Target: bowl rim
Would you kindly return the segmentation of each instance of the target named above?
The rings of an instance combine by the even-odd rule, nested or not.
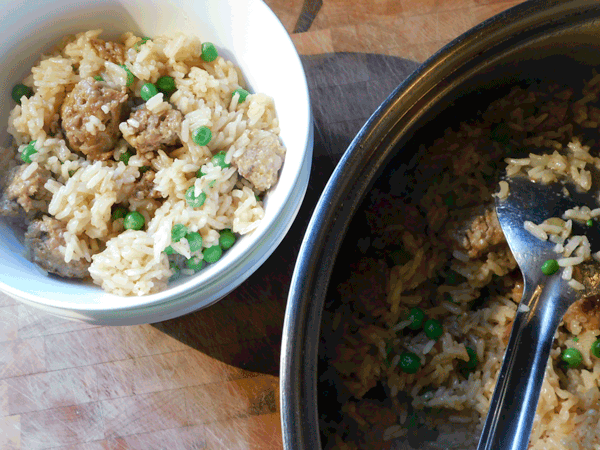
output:
[[[269,221],[266,221],[248,237],[249,245],[240,259],[232,261],[231,265],[214,266],[207,269],[208,273],[201,281],[198,277],[191,277],[177,285],[158,293],[141,296],[133,296],[121,297],[101,291],[97,294],[111,302],[111,308],[107,310],[105,302],[90,303],[46,298],[42,292],[24,291],[4,282],[0,282],[0,291],[31,305],[40,307],[55,314],[91,321],[99,314],[128,314],[150,308],[162,308],[194,302],[197,309],[209,306],[234,289],[253,273],[258,267],[277,247],[293,223],[301,204],[308,185],[308,174],[312,157],[313,131],[308,84],[300,57],[289,34],[277,16],[263,0],[244,0],[248,8],[257,9],[289,50],[289,57],[295,68],[299,68],[298,75],[301,85],[296,85],[295,89],[306,101],[298,105],[296,116],[296,125],[302,129],[302,141],[298,148],[303,150],[303,155],[298,166],[292,171],[293,178],[285,182],[290,186],[283,202],[271,205],[277,209]],[[237,271],[236,278],[229,275],[232,271]],[[222,280],[229,278],[226,283]]]
[[[317,366],[322,312],[331,274],[350,221],[374,181],[379,169],[390,157],[400,138],[427,109],[427,104],[420,103],[427,95],[436,97],[435,87],[452,77],[459,77],[462,69],[517,43],[526,41],[544,29],[572,24],[600,14],[600,5],[594,0],[549,0],[545,2],[526,2],[510,8],[475,26],[452,41],[425,61],[390,94],[367,121],[353,140],[339,162],[322,193],[306,230],[292,278],[284,320],[280,366],[280,404],[284,446],[286,450],[321,449],[317,397]]]

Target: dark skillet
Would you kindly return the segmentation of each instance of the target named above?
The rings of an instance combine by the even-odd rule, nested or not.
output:
[[[366,195],[375,183],[386,183],[393,172],[396,181],[411,176],[419,158],[417,149],[457,120],[457,112],[478,110],[510,85],[544,79],[551,74],[554,79],[579,80],[594,66],[600,64],[600,53],[597,42],[590,32],[600,16],[600,3],[590,0],[553,0],[525,3],[509,10],[477,26],[455,40],[423,64],[388,97],[370,118],[349,146],[325,188],[307,229],[290,288],[283,335],[281,366],[281,405],[284,445],[287,450],[321,449],[319,411],[335,411],[336,403],[328,401],[318,405],[319,344],[321,333],[329,332],[321,323],[325,301],[337,258],[353,218]]]

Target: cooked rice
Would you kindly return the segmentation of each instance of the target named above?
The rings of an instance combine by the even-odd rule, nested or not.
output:
[[[585,290],[585,286],[581,283],[576,280],[572,279],[568,282],[568,284],[569,286],[576,290],[581,291]]]
[[[508,197],[509,193],[509,186],[508,182],[504,181],[500,181],[499,184],[500,189],[498,193],[494,194],[500,199],[505,199]]]
[[[340,280],[324,314],[321,358],[328,368],[320,378],[326,401],[320,401],[322,431],[326,448],[376,448],[376,442],[397,440],[395,448],[406,448],[405,442],[416,443],[423,449],[475,449],[498,375],[517,308],[526,312],[527,305],[520,305],[523,287],[519,271],[504,239],[476,253],[455,236],[464,224],[466,211],[472,215],[477,205],[490,204],[494,196],[506,190],[489,185],[482,173],[489,175],[504,159],[508,175],[528,175],[541,182],[574,181],[582,191],[591,188],[589,173],[592,167],[600,167],[596,149],[581,137],[585,126],[600,122],[600,76],[596,72],[579,93],[569,86],[516,87],[472,121],[446,130],[444,136],[422,149],[423,154],[401,198],[373,189],[363,212],[372,232],[354,264],[346,259],[335,267]],[[567,312],[557,332],[545,375],[528,450],[586,450],[600,447],[600,361],[589,350],[599,334],[600,311],[578,302]],[[599,218],[597,209],[582,207],[539,224],[529,223],[524,226],[533,236],[554,242],[563,277],[574,290],[585,289],[573,276],[575,265],[593,258],[600,263],[600,252],[592,254],[588,237],[573,235],[573,223]],[[443,334],[432,347],[423,330],[411,330],[405,314],[416,306],[443,325]],[[578,349],[584,358],[580,368],[566,369],[561,362],[561,351],[570,347]],[[411,350],[422,362],[415,375],[401,370],[400,353]],[[405,259],[388,266],[381,256],[386,247],[401,247]],[[472,246],[491,241],[495,235],[470,231]],[[528,150],[529,158],[515,158],[505,154],[504,145]],[[509,138],[489,149],[498,127],[504,124]],[[330,395],[335,395],[342,404],[341,416],[329,413]],[[479,362],[473,371],[461,372],[470,357],[467,348],[476,353]],[[540,146],[553,148],[551,155],[538,155]],[[391,399],[391,404],[382,400],[382,387]],[[450,208],[446,199],[453,192],[455,204]],[[335,333],[328,334],[328,325],[336,322]],[[430,186],[427,181],[436,177],[436,183]],[[451,272],[458,280],[449,282]]]
[[[548,234],[541,227],[530,221],[525,221],[524,223],[524,227],[526,231],[527,231],[534,236],[541,240],[548,240]]]
[[[92,261],[90,271],[93,281],[109,292],[121,295],[143,295],[163,289],[173,272],[165,262],[164,249],[172,244],[184,257],[201,256],[202,250],[191,252],[185,240],[175,244],[171,239],[171,228],[176,224],[183,224],[203,237],[203,248],[217,244],[220,230],[229,229],[241,236],[257,228],[265,213],[260,191],[240,176],[234,167],[224,169],[211,163],[212,155],[225,150],[227,163],[258,142],[264,133],[280,134],[273,98],[260,93],[250,94],[242,104],[232,94],[236,89],[245,87],[240,70],[221,56],[209,64],[200,58],[201,42],[199,38],[180,34],[156,37],[135,49],[140,39],[131,33],[125,33],[119,40],[124,47],[126,68],[136,77],[131,89],[139,98],[141,85],[167,75],[173,77],[177,90],[167,99],[161,92],[146,102],[146,108],[156,114],[176,107],[184,116],[178,135],[182,145],[166,154],[162,149],[151,162],[151,169],[156,172],[154,187],[161,196],[139,200],[134,197],[136,183],[148,161],[140,155],[131,156],[127,165],[118,160],[131,148],[123,138],[115,147],[113,160],[90,162],[69,148],[61,134],[54,135],[62,101],[78,82],[88,77],[101,76],[108,86],[119,88],[127,83],[127,73],[124,68],[98,53],[95,48],[102,30],[92,30],[69,37],[57,49],[41,58],[23,83],[32,88],[35,95],[25,99],[10,112],[8,129],[18,148],[17,159],[31,141],[36,141],[33,162],[23,174],[28,177],[40,166],[51,171],[52,177],[44,187],[54,195],[48,206],[49,214],[66,223],[65,246],[60,248],[66,262],[83,259]],[[111,211],[116,204],[138,211],[146,218],[147,231],[123,232],[123,220],[111,221]],[[208,145],[199,147],[191,138],[192,131],[201,126],[210,126],[213,136]],[[188,207],[185,201],[186,190],[193,185],[197,196],[202,190],[207,196],[205,204],[198,208]],[[81,127],[93,135],[103,133],[106,127],[98,117],[91,115]],[[118,127],[124,133],[134,134],[141,125],[137,119],[129,118]],[[143,243],[139,248],[122,236],[135,236],[135,242]],[[134,261],[145,261],[147,265],[138,267]],[[195,178],[200,169],[206,176]],[[103,113],[110,113],[104,105]]]

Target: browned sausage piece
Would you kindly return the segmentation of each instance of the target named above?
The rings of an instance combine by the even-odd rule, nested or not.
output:
[[[573,304],[568,310],[563,319],[563,323],[570,332],[574,333],[578,330],[573,329],[574,322],[579,324],[580,327],[585,331],[594,331],[600,328],[600,295],[591,295],[593,296],[586,297]]]
[[[179,144],[179,138],[178,134],[181,128],[181,123],[183,119],[182,115],[178,110],[172,109],[167,109],[158,113],[154,113],[144,107],[132,113],[128,121],[129,128],[130,132],[124,132],[123,136],[128,143],[140,154],[157,151],[160,149],[166,150]],[[137,126],[131,126],[132,122],[137,122]]]
[[[112,156],[112,151],[120,137],[119,124],[121,120],[124,105],[128,97],[124,88],[120,90],[113,89],[102,82],[89,78],[79,82],[67,96],[62,106],[61,111],[62,126],[69,144],[73,150],[82,152],[91,160],[106,160]]]
[[[96,38],[90,41],[96,52],[99,57],[103,59],[111,62],[118,65],[124,64],[125,60],[125,47],[121,44],[114,42],[107,42],[101,39]]]
[[[471,259],[476,259],[488,252],[491,248],[506,241],[501,228],[493,205],[484,208],[476,208],[472,215],[464,221],[456,228],[450,230],[447,237],[448,243],[452,248],[464,253]]]
[[[264,132],[264,135],[254,144],[249,146],[242,155],[232,158],[232,164],[237,168],[240,175],[252,183],[257,190],[261,191],[267,191],[277,180],[279,170],[283,164],[285,153],[285,149],[281,144],[277,135],[269,132]]]
[[[8,176],[9,179],[8,184],[0,200],[0,215],[15,217],[21,215],[24,211],[30,218],[41,212],[47,212],[48,205],[53,195],[44,187],[45,183],[50,179],[51,175],[50,171],[40,166],[35,169],[31,175],[24,179],[23,174],[31,166],[25,164],[12,168]]]
[[[44,218],[33,221],[29,226],[25,234],[25,244],[30,250],[32,262],[36,263],[45,270],[63,277],[84,279],[89,277],[88,269],[91,263],[84,259],[77,261],[65,262],[64,257],[59,248],[66,245],[63,234],[66,228],[64,223],[54,218],[47,216],[42,217]]]
[[[139,201],[149,199],[159,199],[163,197],[161,192],[156,189],[154,181],[155,177],[155,172],[151,170],[147,170],[136,182],[123,186],[123,196],[127,198],[132,198]]]

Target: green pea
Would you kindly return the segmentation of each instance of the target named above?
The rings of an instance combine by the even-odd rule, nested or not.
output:
[[[133,154],[128,150],[127,150],[119,157],[119,161],[123,162],[127,166],[130,159]]]
[[[99,81],[100,82],[104,81],[103,77],[101,75],[97,75],[93,77],[95,81]]]
[[[122,206],[117,206],[112,213],[111,218],[113,221],[118,219],[125,218],[128,212],[127,208],[126,208]]]
[[[419,418],[417,414],[413,413],[412,415],[407,418],[404,424],[405,428],[411,429],[416,428],[419,424]]]
[[[562,361],[565,363],[568,368],[576,368],[582,363],[583,359],[582,355],[580,351],[574,348],[567,348],[562,352],[561,357]]]
[[[592,355],[596,357],[596,358],[600,358],[600,338],[593,343],[591,347],[591,351]]]
[[[226,229],[222,231],[221,231],[219,239],[219,244],[223,250],[227,250],[233,246],[236,240],[235,236],[231,230],[227,229]]]
[[[183,238],[185,237],[188,231],[186,226],[182,224],[176,224],[174,225],[173,225],[171,234],[172,238],[172,242],[178,242]]]
[[[221,167],[223,169],[228,168],[232,165],[225,162],[226,155],[226,151],[221,151],[219,152],[213,156],[212,161],[213,165]]]
[[[412,322],[407,327],[413,330],[417,330],[421,328],[425,319],[425,314],[421,308],[414,307],[410,309],[408,313],[407,320],[409,320]]]
[[[456,204],[457,196],[455,192],[451,192],[447,194],[448,195],[444,198],[444,202],[448,208],[452,208],[456,206]]]
[[[138,53],[141,49],[141,46],[145,44],[148,41],[152,39],[148,37],[142,37],[140,41],[136,42],[133,47]]]
[[[421,365],[421,361],[419,357],[415,353],[409,352],[403,352],[400,356],[399,364],[400,369],[404,372],[409,374],[413,374],[417,372]]]
[[[26,163],[30,163],[32,162],[31,157],[32,156],[38,152],[35,148],[36,140],[34,140],[29,143],[22,151],[20,156],[22,160]]]
[[[541,269],[542,273],[545,275],[549,276],[555,274],[559,269],[559,265],[556,259],[549,259],[542,264]]]
[[[387,342],[385,349],[386,347],[385,354],[386,352],[386,357],[389,357],[393,349],[393,343],[391,342]]]
[[[478,357],[476,352],[473,348],[469,347],[466,347],[466,351],[469,357],[469,360],[464,363],[464,367],[469,370],[472,370],[476,368],[478,364]]]
[[[171,281],[173,281],[180,277],[181,271],[180,267],[173,261],[172,261],[168,263],[172,274],[170,278]]]
[[[204,259],[207,263],[214,263],[216,262],[221,258],[222,254],[222,250],[220,246],[218,245],[213,245],[213,246],[206,248],[203,253]]]
[[[455,286],[459,284],[458,274],[451,270],[446,274],[445,284],[446,284],[450,286]]]
[[[186,261],[186,266],[190,269],[196,271],[198,271],[202,269],[204,264],[204,260],[197,256],[192,257]]]
[[[156,85],[159,90],[163,92],[168,94],[176,90],[176,84],[174,78],[170,76],[162,76],[157,80]]]
[[[126,84],[127,87],[131,86],[134,82],[135,81],[135,77],[130,70],[126,65],[123,64],[119,66],[122,67],[125,71],[127,75],[127,79]]]
[[[204,204],[207,197],[205,193],[201,192],[196,197],[195,192],[195,186],[193,185],[187,189],[185,196],[186,202],[190,207],[195,208],[199,208]]]
[[[197,145],[204,146],[208,145],[212,138],[212,134],[211,129],[205,126],[201,126],[192,133],[192,139]]]
[[[148,101],[156,95],[158,94],[158,90],[154,84],[150,83],[146,83],[141,87],[140,91],[140,95],[141,97],[144,101]]]
[[[491,132],[490,139],[506,146],[509,142],[512,134],[510,127],[505,123],[503,122],[496,125]]]
[[[29,99],[32,95],[33,97],[33,92],[32,88],[29,87],[22,84],[18,84],[13,87],[11,94],[12,98],[17,104],[21,104],[21,100],[23,96],[24,96]]]
[[[438,320],[434,319],[430,319],[425,322],[424,327],[424,331],[426,335],[429,339],[436,340],[440,338],[443,333],[443,328],[441,324]]]
[[[202,236],[197,232],[190,232],[185,236],[188,242],[190,250],[192,253],[197,251],[201,249],[202,247],[203,239],[202,241]]]
[[[215,60],[218,56],[218,52],[216,48],[212,43],[208,42],[204,42],[203,44],[202,42],[202,50],[201,57],[204,61],[209,62],[211,62]]]
[[[180,269],[180,267],[174,261],[170,261],[169,264],[170,269],[173,271],[179,271]]]
[[[593,225],[593,221],[594,220],[590,219],[586,221],[586,225],[589,227],[592,227]]]
[[[238,103],[243,103],[249,94],[250,93],[246,90],[242,88],[237,88],[239,89],[234,90],[232,94],[232,98],[237,92],[238,96],[239,94]]]
[[[132,211],[127,213],[124,219],[123,225],[125,229],[130,230],[140,230],[144,227],[145,219],[143,215],[136,211]]]

